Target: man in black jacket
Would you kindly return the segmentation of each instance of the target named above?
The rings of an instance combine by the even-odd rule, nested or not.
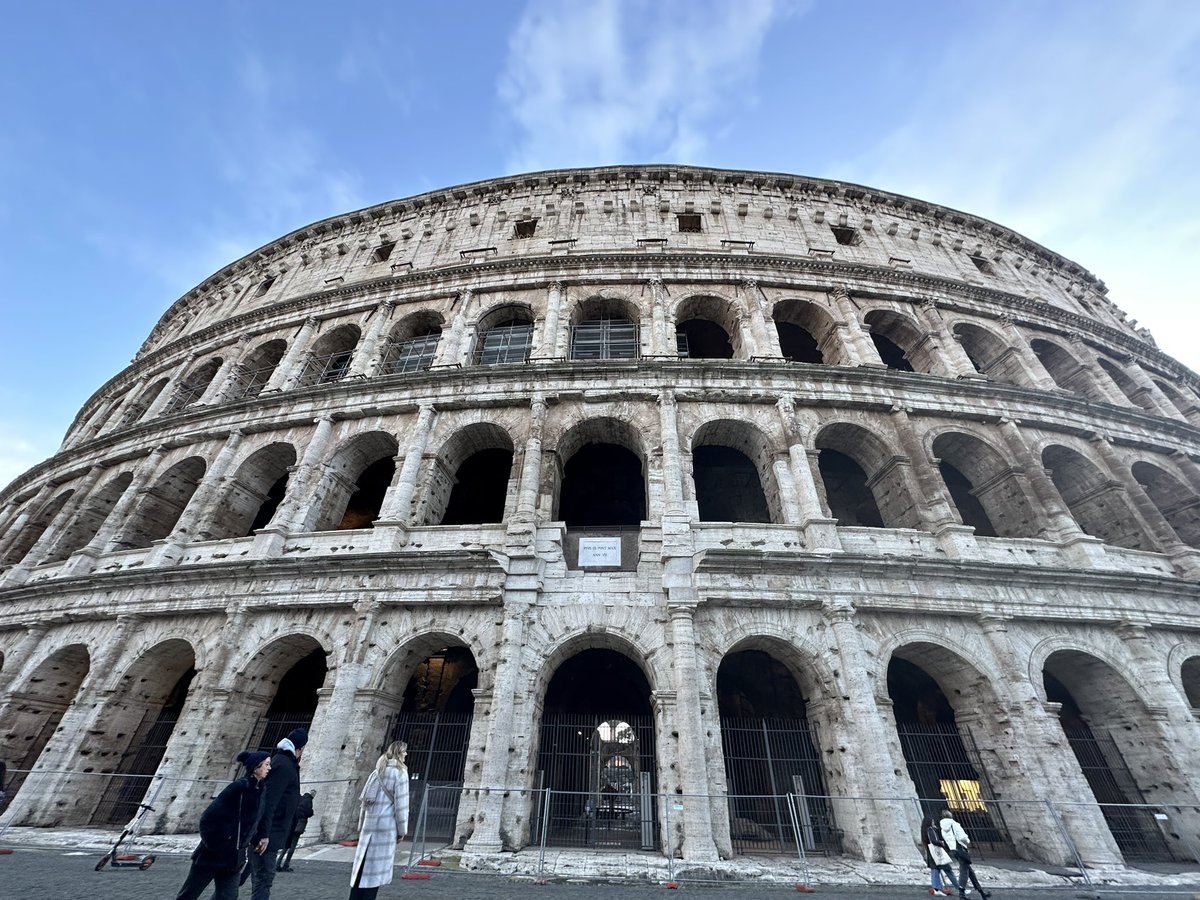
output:
[[[255,834],[258,844],[254,849],[265,848],[252,856],[250,868],[252,883],[251,900],[269,900],[277,866],[278,854],[285,846],[292,828],[300,797],[299,763],[308,740],[307,731],[298,727],[277,745],[277,749],[271,760],[271,772],[264,783],[264,802],[263,813]]]

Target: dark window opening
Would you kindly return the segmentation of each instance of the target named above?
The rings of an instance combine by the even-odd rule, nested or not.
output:
[[[720,325],[706,319],[693,319],[677,325],[677,348],[680,356],[695,359],[732,359],[734,354],[728,334]]]
[[[969,258],[975,266],[981,273],[994,276],[995,272],[991,263],[981,256],[975,255],[970,255]]]
[[[441,329],[433,325],[424,333],[404,341],[391,343],[385,352],[382,370],[383,375],[401,374],[427,370],[433,365],[441,335]]]
[[[469,650],[463,647],[448,647],[422,661],[416,668],[404,691],[401,712],[464,714],[470,714],[474,711],[472,690],[478,686],[478,669],[474,658]]]
[[[535,218],[517,221],[514,227],[514,237],[519,238],[528,238],[534,236],[536,230],[538,219]]]
[[[571,340],[571,360],[585,360],[634,359],[638,357],[638,328],[636,323],[627,319],[605,319],[581,322],[572,329]]]
[[[758,471],[753,462],[741,452],[733,448],[709,445],[696,447],[693,452],[693,475],[700,518],[701,522],[737,522],[770,523],[770,515]]]
[[[571,528],[600,527],[639,527],[646,514],[645,486],[640,459],[627,448],[612,444],[595,443],[586,445],[573,455],[565,466],[560,498],[560,518]]]
[[[266,294],[271,289],[277,278],[273,276],[266,279],[259,284],[256,295],[260,297]]]
[[[396,245],[395,242],[385,242],[378,246],[374,252],[373,257],[374,262],[384,262],[389,259]]]
[[[700,213],[684,213],[677,215],[678,229],[679,233],[702,233],[702,221]]]
[[[288,483],[289,475],[285,474],[277,479],[268,491],[265,499],[255,516],[245,536],[251,535],[257,530],[265,527],[269,524],[285,495]]]
[[[861,238],[857,230],[853,228],[844,226],[835,226],[831,225],[830,228],[838,244],[848,246],[855,246],[861,244]]]
[[[370,528],[379,515],[386,492],[395,474],[395,462],[391,457],[385,457],[369,465],[359,476],[356,482],[356,490],[348,502],[346,510],[336,530],[344,530]]]
[[[832,517],[838,519],[838,525],[880,528],[885,526],[874,496],[868,484],[867,476],[859,464],[841,452],[823,448],[819,453],[818,466],[824,486]]]
[[[327,671],[326,653],[318,647],[293,665],[280,681],[274,697],[259,727],[259,738],[256,749],[269,752],[274,751],[279,741],[297,727],[308,728],[311,724],[318,705],[318,693],[324,685]]]
[[[546,691],[544,707],[546,712],[563,713],[624,713],[651,714],[649,685],[644,674],[630,659],[615,651],[604,649],[588,649],[564,661],[556,671]]]
[[[798,325],[786,322],[776,321],[776,326],[782,355],[787,359],[803,363],[823,364],[825,360],[816,340],[808,330]]]
[[[480,451],[467,458],[458,468],[442,525],[459,525],[497,523],[502,521],[513,457],[512,450],[493,448]]]
[[[870,335],[882,361],[889,369],[908,372],[915,371],[907,358],[905,352],[894,342],[884,335],[872,331]]]
[[[532,323],[522,320],[513,319],[499,324],[489,329],[478,343],[477,356],[477,364],[488,365],[525,362],[531,353],[533,329]]]
[[[983,506],[973,492],[973,484],[964,474],[951,464],[943,461],[939,464],[940,472],[964,525],[973,527],[977,536],[996,537],[997,533]]]

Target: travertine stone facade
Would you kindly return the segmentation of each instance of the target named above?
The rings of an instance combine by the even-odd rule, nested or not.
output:
[[[653,165],[558,171],[480,182],[361,210],[301,228],[219,271],[168,309],[130,366],[101,387],[78,414],[59,452],[0,492],[0,758],[42,771],[38,791],[18,791],[6,821],[45,825],[92,821],[105,780],[79,772],[127,772],[149,720],[168,707],[179,714],[156,769],[172,779],[219,777],[278,701],[289,670],[314,653],[325,658],[304,766],[308,777],[351,778],[367,769],[428,659],[465,651],[476,670],[455,838],[484,852],[529,844],[546,714],[571,710],[553,688],[561,667],[593,650],[636,670],[653,727],[652,783],[661,793],[691,796],[651,843],[697,861],[737,853],[745,818],[722,799],[737,768],[721,725],[738,693],[722,665],[734,657],[775,660],[813,728],[837,850],[869,859],[910,860],[911,805],[838,798],[916,798],[914,759],[900,732],[935,715],[909,709],[903,674],[920,669],[947,706],[937,719],[971,735],[970,757],[993,799],[1094,799],[1063,725],[1065,711],[1109,736],[1130,781],[1127,802],[1200,805],[1200,498],[1200,383],[1109,301],[1103,283],[1076,265],[997,223],[856,184],[774,174]],[[1070,851],[1043,805],[1005,811],[1006,844],[1020,857],[1062,862]],[[1114,862],[1131,853],[1093,805],[1065,814],[1064,829],[1086,860]],[[159,809],[160,827],[193,828],[208,785],[177,780]],[[318,827],[330,838],[353,830],[356,785],[324,790]],[[587,539],[616,554],[597,567],[579,563]]]

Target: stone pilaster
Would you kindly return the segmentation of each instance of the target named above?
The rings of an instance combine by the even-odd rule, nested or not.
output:
[[[285,353],[263,389],[263,393],[285,390],[289,389],[295,385],[302,372],[303,359],[313,335],[319,326],[319,320],[310,315],[304,321],[289,344]]]
[[[383,300],[372,313],[372,320],[365,335],[355,353],[348,373],[348,377],[372,377],[378,373],[382,361],[379,351],[379,345],[385,329],[391,322],[392,312],[395,305],[392,300]]]
[[[156,544],[147,559],[147,564],[161,566],[174,565],[182,558],[184,545],[195,539],[198,527],[204,519],[212,517],[220,505],[219,500],[225,484],[225,476],[243,437],[243,431],[235,428],[229,433],[224,445],[205,474],[170,533],[163,541]]]

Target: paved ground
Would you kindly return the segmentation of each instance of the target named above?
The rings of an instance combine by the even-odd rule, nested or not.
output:
[[[96,872],[93,867],[100,854],[81,850],[17,847],[11,855],[0,855],[0,900],[171,900],[185,877],[189,861],[185,855],[159,854],[150,870],[122,869]],[[479,875],[433,869],[430,880],[412,881],[398,879],[380,891],[380,899],[425,897],[431,900],[540,900],[647,900],[655,896],[671,896],[663,884],[586,884],[555,881],[545,885],[535,885],[528,879]],[[348,894],[348,863],[343,861],[296,860],[294,873],[278,875],[273,893],[280,900],[340,900]],[[684,882],[679,889],[687,894],[720,900],[774,900],[795,895],[794,885],[699,885]],[[876,900],[928,897],[922,885],[816,885],[816,894],[834,897]],[[1063,900],[1090,895],[1076,886],[1064,885],[1056,887],[995,888],[994,900]],[[1102,900],[1139,897],[1182,898],[1193,899],[1199,886],[1144,887],[1128,886],[1100,890]],[[241,897],[249,897],[249,888],[242,888]]]

